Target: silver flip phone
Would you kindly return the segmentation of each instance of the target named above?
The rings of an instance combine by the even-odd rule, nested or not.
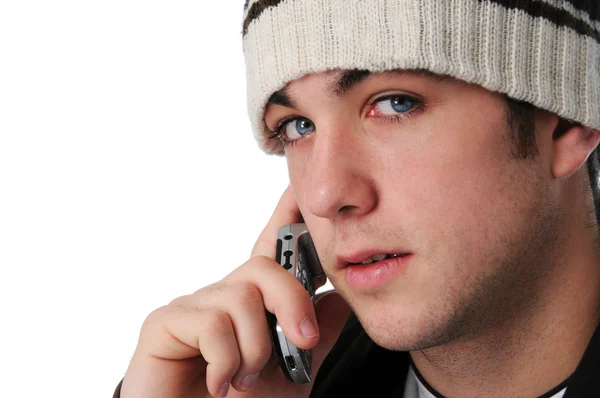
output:
[[[313,302],[315,298],[315,291],[326,283],[326,277],[324,273],[314,246],[305,224],[301,223],[287,225],[279,229],[278,234],[276,257],[276,261],[302,284]],[[296,384],[308,383],[312,381],[312,361],[311,350],[304,350],[297,347],[286,338],[274,315],[267,312],[275,353],[286,377]]]

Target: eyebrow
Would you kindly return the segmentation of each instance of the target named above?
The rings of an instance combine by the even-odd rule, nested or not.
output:
[[[345,70],[339,78],[335,82],[331,84],[328,91],[339,98],[341,98],[373,73],[367,70]],[[436,74],[427,70],[421,69],[397,69],[379,73],[385,73],[397,76],[403,76],[424,77],[431,78],[440,82],[452,79],[450,76]],[[296,103],[285,87],[283,89],[275,92],[267,101],[267,105],[279,105],[297,109]]]

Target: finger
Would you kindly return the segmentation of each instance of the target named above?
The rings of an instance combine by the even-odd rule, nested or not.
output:
[[[274,258],[276,250],[278,229],[283,226],[288,224],[297,223],[301,220],[301,214],[291,188],[289,185],[282,195],[274,212],[266,226],[263,230],[254,246],[251,257],[262,255],[267,257]]]
[[[235,294],[227,295],[233,298],[224,303],[226,312],[230,314],[238,345],[241,361],[238,369],[232,381],[232,386],[240,391],[246,391],[252,388],[262,370],[269,360],[272,353],[272,344],[269,332],[262,295],[257,287],[248,283],[237,285],[229,285],[229,289],[233,290]]]
[[[206,383],[211,395],[217,396],[220,388],[232,379],[240,364],[240,355],[236,340],[233,326],[229,315],[224,311],[212,309],[200,309],[192,303],[185,305],[180,301],[178,305],[171,305],[159,308],[148,317],[144,339],[145,345],[149,346],[148,354],[156,358],[168,360],[181,360],[196,357],[200,354],[208,365],[206,369]]]
[[[204,325],[198,329],[198,342],[201,353],[205,360],[208,364],[206,370],[206,384],[209,391],[213,397],[223,396],[222,390],[227,390],[234,375],[237,371],[241,362],[241,358],[235,332],[230,316],[225,311],[207,311],[207,314],[203,317]]]
[[[276,316],[285,335],[292,343],[301,348],[306,349],[312,348],[318,342],[319,336],[314,306],[307,292],[298,280],[272,259],[262,256],[258,256],[251,259],[227,278],[232,283],[241,282],[250,283],[256,286],[262,295],[264,306],[267,310]]]

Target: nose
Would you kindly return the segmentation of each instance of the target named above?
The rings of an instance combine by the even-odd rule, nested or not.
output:
[[[307,172],[307,182],[304,193],[307,210],[318,217],[332,219],[337,219],[350,216],[355,217],[367,214],[377,206],[377,193],[373,170],[370,164],[372,158],[369,153],[368,146],[360,133],[353,134],[338,128],[337,130],[321,128],[315,138]]]

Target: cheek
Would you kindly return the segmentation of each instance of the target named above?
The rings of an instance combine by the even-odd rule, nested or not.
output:
[[[402,226],[402,234],[429,256],[435,256],[437,262],[442,260],[446,263],[469,257],[481,257],[490,246],[499,245],[506,235],[514,234],[517,229],[526,227],[527,212],[531,211],[537,200],[536,188],[530,182],[535,180],[531,161],[512,160],[508,132],[503,129],[503,118],[492,122],[458,120],[445,126],[432,126],[431,131],[444,132],[444,136],[429,140],[426,147],[403,154],[401,166],[393,153],[386,155],[382,188],[382,202],[388,207],[384,212],[394,215],[394,223]]]

